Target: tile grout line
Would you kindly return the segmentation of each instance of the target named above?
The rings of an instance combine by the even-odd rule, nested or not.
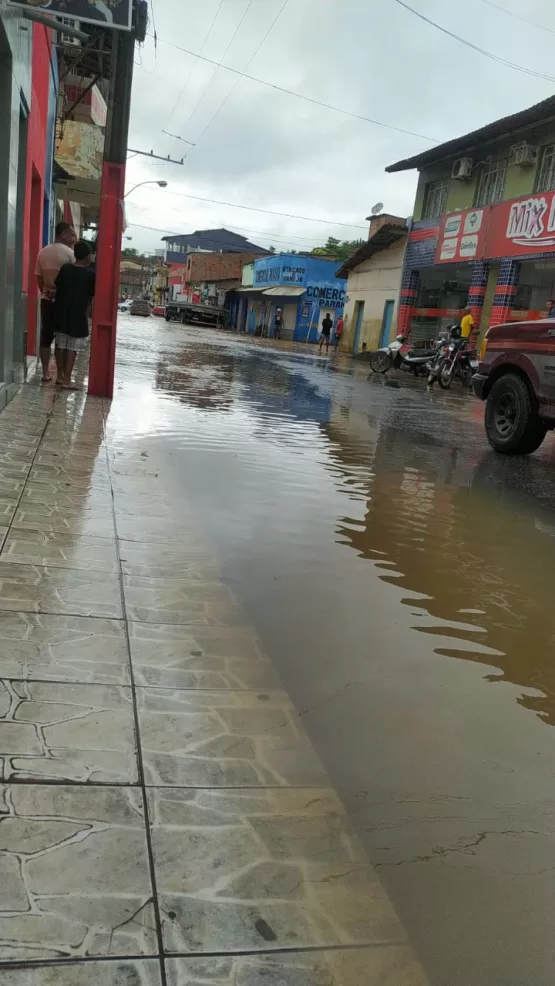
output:
[[[26,489],[33,466],[38,455],[43,440],[51,420],[55,404],[59,396],[54,392],[52,405],[46,416],[46,420],[40,432],[37,445],[29,464],[29,468],[25,477],[21,491],[15,503],[15,507],[14,512],[6,529],[6,532],[3,539],[0,543],[0,558],[2,554],[7,541],[12,529],[15,518]]]
[[[109,482],[112,500],[112,518],[114,529],[119,583],[124,629],[129,667],[133,711],[136,739],[136,752],[139,783],[142,793],[145,829],[145,835],[148,858],[158,950],[158,959],[160,971],[161,986],[167,986],[167,979],[164,958],[164,949],[162,925],[156,878],[156,873],[150,821],[150,815],[144,771],[137,697],[132,659],[122,567],[118,539],[117,519],[111,469],[107,446],[106,419],[103,414],[103,421],[102,425]],[[104,401],[101,407],[104,411]]]
[[[373,941],[356,943],[284,946],[279,948],[241,949],[223,952],[215,950],[195,952],[180,951],[165,954],[166,961],[179,960],[198,962],[208,958],[233,958],[288,955],[351,952],[361,952],[373,949],[383,949],[407,947],[407,939],[388,939],[380,942]],[[115,955],[101,956],[79,956],[63,958],[20,960],[13,962],[0,961],[0,971],[9,971],[15,969],[33,969],[67,967],[85,965],[134,962],[139,963],[159,963],[160,956],[153,955],[131,954],[120,956]]]

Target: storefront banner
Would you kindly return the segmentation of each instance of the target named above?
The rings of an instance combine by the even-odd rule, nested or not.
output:
[[[485,257],[490,258],[520,256],[527,254],[536,254],[555,250],[555,192],[548,192],[528,197],[501,203],[493,208],[487,239]]]
[[[490,216],[491,208],[487,208],[468,210],[443,216],[440,224],[435,263],[439,264],[469,262],[477,260],[483,257]]]
[[[108,28],[124,30],[131,30],[132,24],[132,0],[8,0],[9,6],[22,8],[39,13],[50,14],[58,18],[63,17],[84,23],[89,23]]]

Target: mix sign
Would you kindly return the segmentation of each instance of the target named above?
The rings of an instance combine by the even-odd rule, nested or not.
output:
[[[21,8],[60,17],[68,18],[83,23],[90,23],[107,28],[126,30],[131,30],[132,24],[132,0],[7,0],[9,6]]]
[[[440,225],[435,264],[441,264],[532,255],[555,251],[555,191],[503,202],[495,206],[449,214],[443,217]]]

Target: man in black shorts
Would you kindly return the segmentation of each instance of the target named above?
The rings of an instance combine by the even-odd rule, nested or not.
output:
[[[55,289],[55,281],[62,266],[67,263],[75,263],[73,248],[77,238],[74,227],[67,222],[60,222],[56,227],[55,233],[56,237],[55,242],[43,248],[38,254],[36,266],[37,283],[41,292],[41,316],[40,355],[42,366],[42,381],[47,382],[51,379],[50,370],[51,349],[55,333],[55,307],[54,303]]]
[[[329,313],[327,313],[323,320],[319,345],[319,353],[321,356],[324,344],[326,347],[326,355],[328,354],[329,348],[331,331],[333,326],[333,321]]]

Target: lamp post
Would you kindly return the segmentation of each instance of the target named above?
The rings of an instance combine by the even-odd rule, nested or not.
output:
[[[164,180],[146,180],[135,185],[130,191],[125,194],[124,198],[127,198],[131,194],[138,188],[147,184],[156,184],[161,188],[165,188],[168,186],[168,182]]]

